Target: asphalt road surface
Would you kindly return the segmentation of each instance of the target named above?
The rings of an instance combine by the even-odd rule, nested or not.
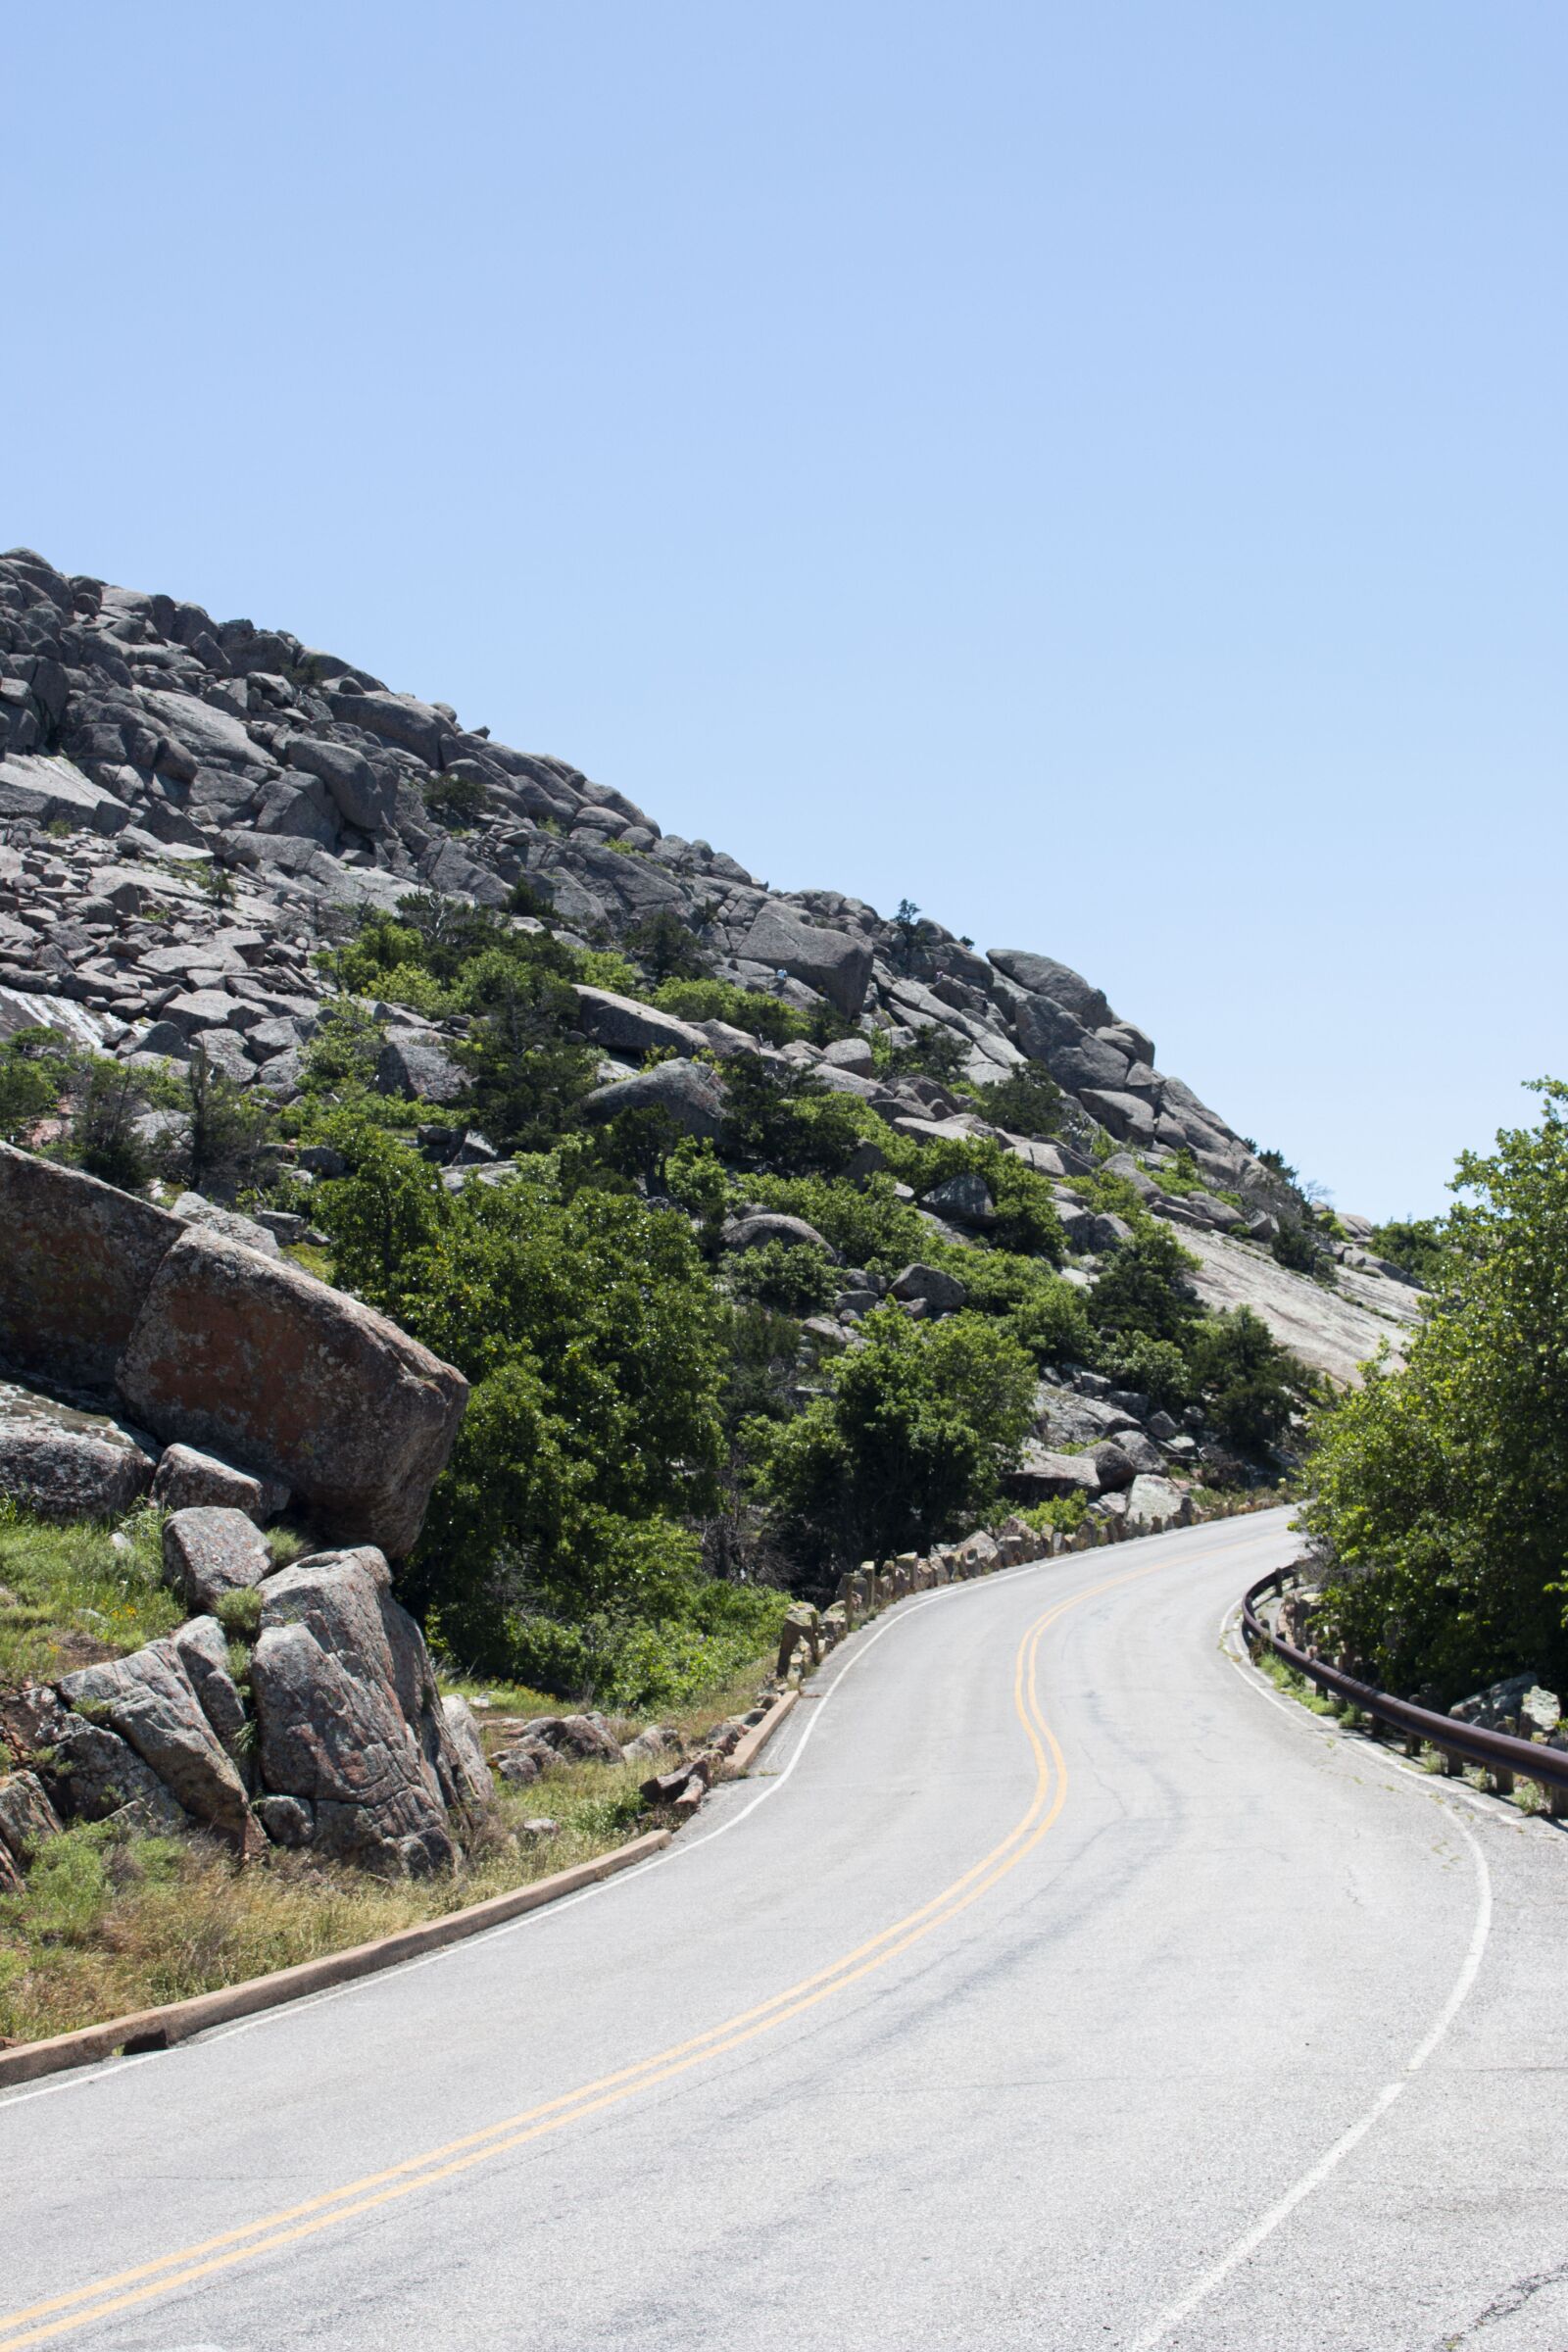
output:
[[[44,2342],[169,2352],[508,2347],[508,2352],[752,2352],[752,2347],[1152,2352],[1564,2352],[1568,2341],[1568,1843],[1558,1829],[1427,1776],[1282,1700],[1225,1645],[1221,1625],[1245,1585],[1293,1549],[1281,1513],[1050,1562],[905,1603],[832,1660],[750,1781],[724,1789],[666,1854],[614,1882],[427,1960],[174,2049],[21,2089],[0,2102],[0,2352]]]

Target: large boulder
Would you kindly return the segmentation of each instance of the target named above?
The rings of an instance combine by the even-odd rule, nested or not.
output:
[[[268,1545],[248,1514],[233,1507],[205,1505],[175,1510],[165,1521],[162,1534],[163,1578],[194,1614],[216,1613],[226,1594],[257,1587],[272,1566]]]
[[[457,1692],[443,1696],[441,1703],[455,1762],[463,1781],[465,1797],[471,1806],[484,1807],[494,1802],[495,1790],[476,1718],[466,1698]]]
[[[383,1094],[403,1096],[439,1104],[453,1104],[468,1090],[469,1080],[437,1038],[415,1035],[390,1037],[379,1052],[375,1073],[376,1090]]]
[[[1115,1017],[1104,996],[1073,969],[1050,957],[1030,952],[1004,949],[989,951],[989,962],[1021,988],[1063,1007],[1082,1028],[1094,1029],[1112,1023]]]
[[[165,1255],[118,1367],[119,1388],[139,1418],[160,1437],[213,1450],[293,1490],[327,1532],[365,1538],[396,1557],[409,1552],[417,1535],[431,1485],[446,1461],[468,1393],[464,1378],[383,1317],[285,1261],[270,1261],[224,1239],[191,1229]]]
[[[726,1251],[741,1252],[774,1242],[819,1249],[836,1261],[838,1254],[819,1232],[807,1221],[784,1212],[754,1208],[728,1220],[722,1228],[721,1245]]]
[[[269,1793],[295,1797],[312,1809],[315,1850],[419,1875],[451,1863],[456,1852],[447,1806],[467,1796],[467,1775],[447,1724],[419,1630],[392,1598],[387,1564],[378,1550],[365,1548],[304,1560],[269,1582],[250,1672],[261,1779]]]
[[[66,1387],[106,1391],[159,1266],[183,1230],[175,1219],[140,1200],[52,1161],[0,1143],[0,1361]]]
[[[153,1480],[156,1450],[114,1419],[73,1408],[8,1383],[0,1383],[0,1493],[42,1518],[61,1521],[121,1518],[148,1492]]]
[[[1055,1497],[1081,1491],[1093,1497],[1100,1493],[1100,1472],[1094,1455],[1055,1451],[1031,1439],[1024,1446],[1016,1463],[1004,1479],[1010,1493],[1038,1497]]]
[[[1147,1528],[1158,1522],[1171,1522],[1182,1512],[1185,1493],[1164,1476],[1141,1475],[1135,1478],[1127,1492],[1126,1521],[1129,1527]]]
[[[230,1672],[227,1641],[217,1618],[206,1614],[189,1620],[169,1638],[191,1682],[208,1722],[244,1780],[250,1768],[246,1738],[247,1717],[240,1691]]]
[[[577,986],[578,1025],[589,1040],[612,1054],[629,1055],[668,1048],[687,1058],[706,1049],[710,1042],[702,1029],[651,1005],[613,993],[586,986]]]
[[[940,1315],[959,1309],[965,1304],[968,1294],[963,1282],[944,1269],[918,1263],[904,1268],[891,1284],[890,1296],[903,1303],[921,1302],[930,1313]]]
[[[849,1017],[859,1014],[871,975],[872,952],[868,944],[838,931],[813,926],[775,904],[763,905],[738,949],[739,958],[780,970],[810,987]]]
[[[594,1090],[583,1106],[590,1119],[605,1120],[626,1111],[654,1108],[663,1111],[683,1132],[702,1138],[717,1138],[723,1122],[724,1099],[721,1085],[713,1072],[703,1063],[676,1058]]]
[[[71,1707],[126,1741],[187,1814],[243,1841],[250,1827],[245,1788],[211,1726],[180,1655],[170,1641],[154,1642],[124,1658],[87,1667],[63,1679],[57,1688]]]

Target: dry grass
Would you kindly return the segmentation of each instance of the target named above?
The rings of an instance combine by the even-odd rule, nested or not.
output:
[[[612,1849],[653,1824],[638,1790],[647,1767],[578,1765],[551,1770],[520,1793],[501,1788],[493,1818],[481,1828],[468,1860],[452,1874],[422,1882],[377,1880],[352,1868],[275,1850],[241,1872],[227,1852],[204,1838],[172,1838],[126,1835],[112,1823],[76,1826],[39,1851],[23,1894],[0,1897],[0,2036],[24,2041],[195,1994],[339,1950],[498,1894]],[[762,1661],[673,1720],[693,1741],[724,1716],[752,1705],[766,1666]],[[496,1698],[527,1697],[515,1712],[561,1711],[561,1703],[490,1686]],[[560,1835],[533,1842],[520,1834],[523,1821],[541,1816],[560,1823]]]

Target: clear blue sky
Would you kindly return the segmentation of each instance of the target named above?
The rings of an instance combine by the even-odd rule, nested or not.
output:
[[[777,886],[832,884],[889,907],[906,895],[982,944],[1037,946],[1084,969],[1230,1120],[1373,1214],[1439,1207],[1454,1152],[1528,1110],[1520,1081],[1568,1066],[1563,915],[1567,11],[1560,0],[1412,0],[791,5],[322,5],[275,11],[86,4],[13,14],[6,35],[3,543],[32,543],[60,564],[287,627],[630,793],[668,829],[710,838]]]

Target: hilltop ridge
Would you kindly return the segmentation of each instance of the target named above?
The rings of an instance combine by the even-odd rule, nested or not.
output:
[[[195,604],[63,573],[22,549],[0,559],[0,840],[10,844],[0,906],[0,1034],[45,1019],[109,1053],[187,1054],[195,1036],[227,1075],[286,1100],[325,988],[314,962],[320,946],[351,935],[359,908],[392,911],[415,891],[503,911],[524,898],[569,937],[607,948],[660,918],[674,918],[700,946],[712,976],[805,1011],[824,1006],[850,1034],[823,1045],[798,1037],[784,1051],[833,1091],[859,1095],[916,1133],[995,1134],[956,1092],[1043,1068],[1064,1093],[1062,1132],[1049,1144],[1005,1135],[1008,1146],[1046,1174],[1065,1176],[1116,1146],[1118,1166],[1156,1211],[1200,1238],[1199,1294],[1217,1305],[1250,1300],[1302,1359],[1342,1380],[1414,1310],[1409,1286],[1366,1251],[1367,1220],[1348,1217],[1319,1248],[1319,1284],[1263,1257],[1306,1206],[1287,1178],[1183,1082],[1156,1067],[1154,1041],[1086,978],[1045,954],[1008,947],[985,953],[908,909],[892,916],[833,890],[771,891],[725,852],[668,833],[624,795],[554,757],[521,752],[284,630],[215,618]],[[585,1032],[607,1050],[606,1082],[630,1075],[649,1045],[691,1052],[691,1037],[617,1037],[613,1016],[585,1005]],[[406,1054],[440,1027],[404,1008],[395,1017]],[[196,885],[209,866],[231,877],[222,906]],[[174,920],[144,921],[144,903],[173,891]],[[894,1073],[860,1042],[868,1036],[906,1056]],[[72,851],[37,854],[70,832]]]

